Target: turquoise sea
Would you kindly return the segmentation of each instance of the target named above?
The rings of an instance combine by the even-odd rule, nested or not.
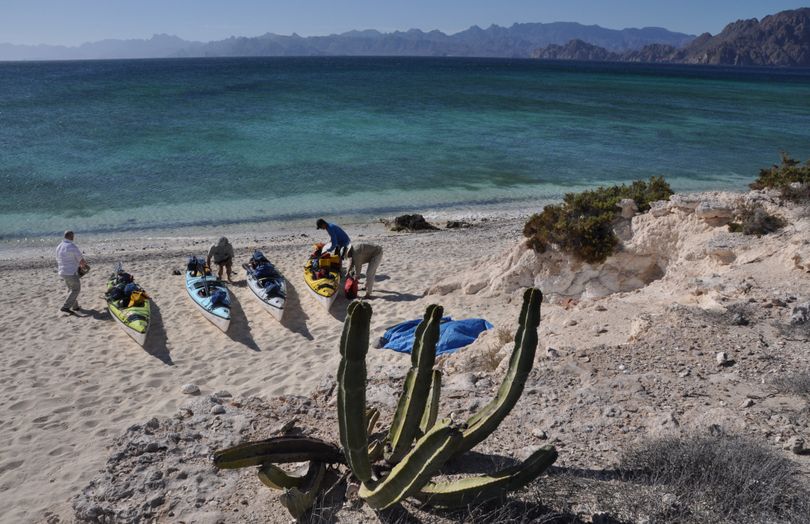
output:
[[[388,215],[399,211],[538,206],[571,190],[663,174],[677,190],[742,189],[764,167],[776,162],[782,149],[801,159],[810,158],[810,71],[544,62],[527,60],[391,58],[215,58],[205,59],[0,63],[0,239],[37,238],[70,228],[87,233],[134,231],[228,223]]]

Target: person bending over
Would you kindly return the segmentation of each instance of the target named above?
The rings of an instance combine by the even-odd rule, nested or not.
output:
[[[222,280],[223,272],[225,268],[228,282],[232,282],[234,250],[232,246],[226,237],[221,237],[217,243],[212,245],[209,250],[206,261],[206,266],[211,267],[211,260],[218,265],[218,278]]]
[[[64,237],[62,241],[56,249],[56,256],[58,267],[58,273],[64,280],[69,291],[67,298],[60,310],[64,312],[70,313],[74,310],[80,310],[77,299],[81,289],[80,276],[79,272],[80,268],[86,271],[88,267],[79,248],[73,243],[74,237],[74,231],[69,230],[64,232]]]
[[[337,254],[342,258],[346,255],[346,252],[351,242],[349,237],[342,228],[334,224],[328,223],[322,218],[317,220],[316,225],[317,229],[327,231],[330,237],[330,250]]]
[[[375,280],[376,271],[379,266],[382,259],[383,252],[383,248],[379,245],[368,243],[353,243],[348,251],[348,256],[350,259],[349,268],[354,271],[355,278],[359,279],[363,265],[368,264],[366,272],[365,298],[370,298]]]

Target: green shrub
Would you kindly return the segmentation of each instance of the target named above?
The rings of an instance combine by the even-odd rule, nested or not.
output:
[[[542,254],[552,244],[562,251],[573,255],[583,261],[590,263],[602,262],[613,253],[619,242],[613,230],[613,222],[619,214],[618,203],[623,199],[633,199],[641,212],[649,210],[651,201],[668,200],[673,193],[670,187],[662,177],[653,177],[647,182],[639,180],[627,185],[604,187],[578,193],[569,193],[564,196],[563,203],[546,206],[541,213],[532,215],[524,227],[523,233],[527,240],[527,246]]]
[[[746,235],[755,235],[760,236],[772,233],[780,229],[786,225],[786,221],[780,217],[768,213],[761,205],[754,204],[743,206],[738,213],[735,222],[729,223],[729,231],[735,233],[742,233]]]
[[[765,169],[761,169],[757,180],[750,184],[751,189],[759,190],[769,188],[780,190],[783,198],[794,201],[803,201],[810,200],[810,160],[804,164],[792,158],[784,151],[781,155],[781,164]],[[792,184],[800,184],[798,188],[790,186]]]

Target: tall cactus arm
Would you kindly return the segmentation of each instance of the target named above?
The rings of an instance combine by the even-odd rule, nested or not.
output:
[[[214,453],[214,465],[221,469],[232,469],[262,465],[268,463],[284,463],[301,462],[312,460],[328,463],[344,463],[343,453],[334,445],[315,438],[299,436],[281,436],[260,441],[247,443],[223,450]]]
[[[435,507],[454,508],[466,506],[505,496],[507,492],[521,489],[538,477],[556,461],[558,455],[555,448],[549,445],[540,449],[535,452],[521,464],[488,475],[462,479],[457,481],[442,483],[430,483],[413,495],[417,500]]]
[[[470,418],[467,422],[467,428],[464,432],[464,439],[457,453],[462,453],[469,450],[482,441],[497,428],[500,423],[508,414],[520,398],[529,374],[533,366],[538,341],[537,330],[540,320],[540,311],[542,299],[541,290],[530,288],[525,291],[519,321],[519,325],[515,339],[515,346],[511,355],[508,370],[495,398],[478,413]]]
[[[356,301],[349,305],[340,344],[341,359],[338,371],[338,394],[337,405],[340,439],[347,462],[354,475],[362,482],[368,482],[373,477],[368,455],[368,440],[366,410],[366,380],[367,376],[365,360],[369,342],[369,333],[372,308],[368,303]]]
[[[397,463],[407,454],[419,430],[431,385],[432,368],[435,362],[435,353],[440,334],[440,325],[443,312],[443,307],[436,305],[430,305],[426,310],[423,320],[417,328],[411,354],[412,366],[407,375],[389,434],[389,446],[386,460],[390,463]]]
[[[413,449],[391,471],[381,482],[368,485],[364,483],[360,485],[359,495],[374,509],[386,509],[415,492],[427,482],[434,473],[440,469],[453,454],[461,439],[461,432],[447,420],[436,424],[425,436],[418,440]]]
[[[433,370],[431,386],[430,392],[420,425],[419,427],[421,434],[425,434],[435,424],[438,414],[439,403],[441,392],[441,383],[442,373],[438,370]]]
[[[279,499],[282,504],[297,521],[308,511],[312,508],[318,493],[325,474],[325,463],[311,463],[308,471],[299,487],[293,487],[289,489],[285,489]]]

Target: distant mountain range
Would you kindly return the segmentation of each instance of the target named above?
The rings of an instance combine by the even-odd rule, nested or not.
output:
[[[74,47],[43,45],[30,46],[24,45],[0,44],[0,60],[45,60],[241,56],[448,56],[471,57],[512,57],[529,58],[536,49],[554,44],[564,44],[575,38],[616,53],[640,49],[649,44],[661,44],[679,48],[692,41],[694,36],[653,27],[616,30],[565,22],[552,23],[523,23],[505,27],[493,25],[485,29],[475,26],[454,34],[446,34],[437,30],[426,32],[417,29],[384,33],[374,30],[354,31],[326,36],[304,37],[294,34],[286,36],[269,33],[258,37],[235,37],[206,43],[187,41],[171,35],[156,35],[149,39],[123,40],[104,40]]]
[[[105,40],[72,47],[43,45],[33,46],[0,44],[0,60],[55,60],[133,58],[270,56],[428,56],[535,58],[546,59],[730,65],[753,65],[795,67],[810,67],[810,7],[778,13],[761,19],[741,20],[730,24],[716,36],[706,33],[697,37],[653,27],[617,30],[566,22],[513,24],[510,28],[493,25],[485,29],[475,26],[454,34],[446,34],[437,30],[426,32],[417,29],[384,33],[374,30],[354,31],[326,36],[302,37],[296,34],[286,36],[269,33],[256,37],[234,37],[214,42],[195,42],[168,35],[156,35],[149,39],[121,40]]]
[[[810,7],[795,10],[785,11],[765,17],[760,21],[756,19],[742,20],[727,25],[722,32],[715,36],[706,33],[699,36],[683,47],[660,43],[649,44],[639,49],[616,51],[583,39],[574,39],[563,45],[553,44],[533,51],[532,57],[543,59],[669,63],[724,65],[774,66],[787,67],[810,67]]]

